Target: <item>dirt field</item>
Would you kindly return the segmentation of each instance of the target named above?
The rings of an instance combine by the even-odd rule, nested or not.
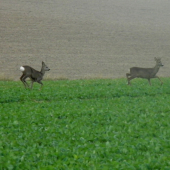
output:
[[[51,68],[50,72],[46,73],[45,78],[51,78],[56,79],[65,78],[70,79],[93,78],[112,78],[125,77],[125,74],[131,66],[152,67],[155,65],[154,57],[161,57],[164,67],[160,69],[158,75],[164,77],[169,77],[170,71],[170,1],[166,0],[151,0],[149,1],[143,0],[78,0],[14,0],[0,0],[0,78],[10,78],[17,81],[21,75],[19,68],[22,65],[29,65],[40,71],[42,60]]]

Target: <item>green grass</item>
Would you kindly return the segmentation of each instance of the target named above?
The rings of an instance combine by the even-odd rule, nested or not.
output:
[[[170,82],[169,78],[163,78],[164,85],[160,86],[159,80],[151,80],[153,85],[151,87],[146,80],[137,79],[132,81],[132,86],[126,86],[126,79],[109,80],[111,79],[81,80],[44,81],[44,86],[41,92],[38,90],[40,86],[35,83],[32,91],[24,88],[21,82],[7,81],[0,81],[0,170],[32,170],[36,169],[45,170],[123,170],[170,170]]]

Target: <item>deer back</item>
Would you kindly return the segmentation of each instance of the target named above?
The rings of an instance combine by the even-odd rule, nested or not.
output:
[[[22,66],[26,69],[23,71],[23,75],[24,74],[31,78],[36,79],[43,76],[42,75],[40,72],[29,66]]]
[[[155,76],[158,71],[158,70],[153,69],[155,68],[146,68],[132,67],[131,69],[130,67],[130,72],[131,76],[135,77],[146,78],[151,78]]]

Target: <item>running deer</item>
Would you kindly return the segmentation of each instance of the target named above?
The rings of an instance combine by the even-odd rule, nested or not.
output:
[[[28,83],[26,82],[26,78],[28,78],[28,76],[31,80],[31,86],[30,88],[32,89],[34,81],[35,82],[36,82],[40,84],[41,84],[41,86],[40,91],[43,85],[44,84],[40,81],[42,80],[45,73],[45,71],[49,71],[50,69],[46,66],[44,62],[42,62],[42,66],[41,71],[38,71],[33,68],[29,66],[21,66],[20,68],[20,72],[21,70],[23,74],[22,75],[20,78],[20,79],[23,83],[25,87],[25,88],[29,87]]]
[[[150,79],[153,78],[158,78],[160,81],[162,86],[163,83],[159,77],[157,76],[156,75],[159,70],[160,67],[163,66],[163,65],[160,58],[157,58],[155,57],[156,64],[155,67],[151,68],[144,68],[134,67],[130,68],[130,73],[126,73],[127,81],[128,81],[128,85],[131,85],[130,80],[134,79],[135,78],[141,78],[148,79],[149,84],[151,85]]]

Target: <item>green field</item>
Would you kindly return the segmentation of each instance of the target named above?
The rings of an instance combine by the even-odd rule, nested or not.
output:
[[[24,88],[22,82],[6,81],[0,81],[0,170],[32,170],[36,169],[43,170],[170,170],[170,78],[162,78],[164,85],[160,86],[159,80],[155,79],[151,80],[153,86],[149,86],[147,80],[139,79],[132,80],[132,86],[127,86],[125,79],[118,79],[114,80],[108,79],[82,80],[43,81],[44,85],[43,89],[39,92],[40,85],[35,83],[32,91]]]

